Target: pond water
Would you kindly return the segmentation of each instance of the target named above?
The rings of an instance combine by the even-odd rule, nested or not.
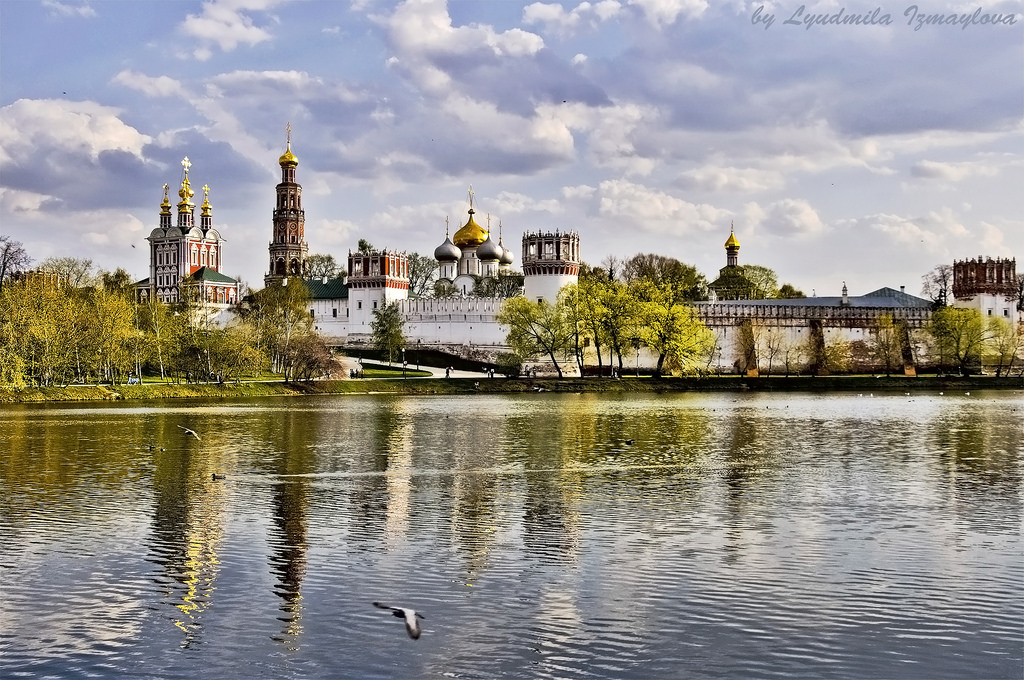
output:
[[[448,397],[345,396],[251,401],[4,407],[0,412],[0,674],[5,678],[987,678],[1024,678],[1024,543],[1021,536],[1024,464],[1024,394],[1018,391],[963,394],[673,394],[661,395],[545,394]],[[375,601],[415,608],[425,616],[418,641],[407,636],[402,621],[371,605]]]

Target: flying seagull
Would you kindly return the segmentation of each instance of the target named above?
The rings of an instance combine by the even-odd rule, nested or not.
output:
[[[183,426],[179,425],[177,425],[178,427],[182,429],[188,434],[192,436],[197,440],[201,440],[199,436],[195,431]]]
[[[421,631],[417,618],[422,619],[426,618],[414,610],[406,608],[394,607],[378,602],[372,602],[376,607],[382,609],[390,610],[395,617],[403,618],[408,635],[413,639],[419,639]]]

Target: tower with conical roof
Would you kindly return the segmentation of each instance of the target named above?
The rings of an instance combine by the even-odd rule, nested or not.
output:
[[[273,236],[269,246],[269,267],[264,283],[268,286],[274,283],[279,283],[289,276],[304,277],[307,272],[306,258],[308,253],[308,246],[304,239],[304,214],[301,197],[302,186],[296,182],[297,157],[290,150],[290,123],[287,127],[287,144],[286,151],[279,159],[282,175],[281,181],[276,188],[276,204],[273,214]]]

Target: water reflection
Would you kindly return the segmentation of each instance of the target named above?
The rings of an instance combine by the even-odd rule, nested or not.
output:
[[[984,398],[727,395],[542,395],[426,398],[362,397],[129,408],[8,409],[0,412],[9,447],[0,449],[1,600],[0,670],[58,677],[92,673],[109,677],[545,677],[556,678],[797,677],[1015,677],[1020,667],[1022,472],[1021,396],[1000,394]],[[391,598],[426,611],[425,636],[414,644],[368,603]],[[182,437],[178,423],[200,431],[201,442]]]

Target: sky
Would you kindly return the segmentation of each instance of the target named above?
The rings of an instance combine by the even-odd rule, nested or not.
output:
[[[148,235],[156,226],[165,182],[174,204],[186,155],[194,190],[209,185],[214,224],[225,239],[223,272],[260,288],[268,266],[275,191],[290,124],[310,253],[332,254],[341,263],[363,238],[377,247],[428,255],[465,222],[470,186],[479,223],[499,232],[521,263],[521,238],[528,231],[577,231],[586,263],[653,252],[693,264],[712,281],[725,264],[724,244],[733,227],[741,245],[739,263],[764,265],[809,295],[863,294],[887,285],[920,294],[922,276],[937,266],[970,257],[1024,257],[1024,0],[970,4],[884,0],[815,3],[676,0],[513,1],[125,0],[0,0],[0,233],[21,242],[35,262],[62,256],[88,258],[105,271],[123,267],[138,280],[148,276]]]

